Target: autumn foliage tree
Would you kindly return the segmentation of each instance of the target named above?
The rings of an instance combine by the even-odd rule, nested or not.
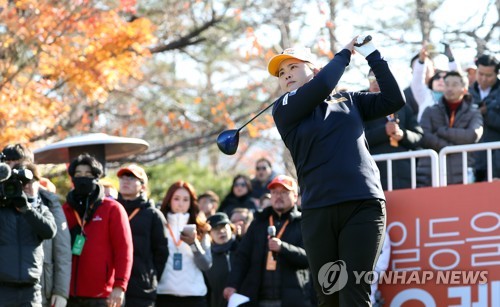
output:
[[[147,152],[131,159],[143,163],[163,161],[182,156],[192,159],[208,155],[211,162],[230,169],[239,164],[247,149],[255,157],[255,146],[273,156],[284,146],[275,138],[266,138],[266,129],[274,126],[270,112],[265,113],[241,132],[240,146],[234,158],[219,155],[215,142],[216,135],[223,130],[238,127],[281,95],[277,83],[266,73],[266,65],[271,56],[290,46],[301,45],[311,47],[321,63],[326,63],[353,35],[368,32],[381,38],[376,46],[397,51],[398,58],[390,61],[406,64],[427,36],[441,32],[454,46],[471,47],[475,42],[484,41],[482,50],[498,50],[493,37],[498,37],[498,19],[490,21],[495,8],[499,10],[498,0],[489,0],[478,24],[475,20],[446,27],[441,19],[434,20],[435,9],[452,0],[406,0],[389,4],[385,1],[358,2],[345,0],[154,0],[146,1],[122,0],[0,1],[0,137],[3,142],[34,142],[35,148],[83,132],[102,132],[114,135],[144,138],[151,146]],[[346,75],[358,75],[348,86],[360,86],[365,74],[355,59]],[[267,148],[261,146],[264,142],[273,143]]]
[[[135,1],[123,1],[117,4],[88,0],[71,0],[61,1],[39,0],[6,1],[1,0],[0,8],[0,143],[19,142],[30,142],[51,137],[63,138],[70,130],[88,131],[93,125],[88,119],[95,106],[106,102],[111,91],[119,88],[131,78],[141,78],[141,72],[139,68],[150,54],[147,47],[154,42],[153,26],[148,19],[140,18],[126,20],[134,10]]]

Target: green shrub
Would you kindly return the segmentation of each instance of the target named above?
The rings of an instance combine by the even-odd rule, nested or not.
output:
[[[200,166],[198,163],[186,162],[178,160],[144,167],[149,179],[149,197],[155,201],[155,203],[160,204],[170,185],[179,180],[183,180],[188,182],[194,186],[197,194],[199,195],[210,189],[217,193],[222,200],[227,194],[231,186],[233,176],[229,174],[221,174],[217,175],[207,167]],[[72,187],[72,184],[66,170],[43,173],[47,177],[57,186],[57,192],[62,202],[64,202],[67,194]],[[107,169],[105,180],[112,182],[118,190],[118,179],[116,176],[117,168]]]

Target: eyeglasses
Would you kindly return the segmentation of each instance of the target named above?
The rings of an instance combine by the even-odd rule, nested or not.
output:
[[[257,171],[263,171],[267,170],[267,167],[265,166],[262,167],[258,166],[256,168]]]
[[[247,187],[246,183],[242,182],[235,182],[233,186],[236,187]]]

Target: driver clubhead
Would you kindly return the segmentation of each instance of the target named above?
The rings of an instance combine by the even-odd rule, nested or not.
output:
[[[234,130],[226,130],[220,133],[217,138],[217,144],[220,151],[227,155],[232,155],[236,153],[238,147],[239,141],[239,132],[240,131],[232,129]]]

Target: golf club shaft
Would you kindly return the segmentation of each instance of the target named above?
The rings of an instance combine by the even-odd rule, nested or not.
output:
[[[274,105],[276,101],[274,102],[259,112],[252,118],[239,128],[236,130],[239,131],[242,129],[256,118],[262,114],[264,112]]]

